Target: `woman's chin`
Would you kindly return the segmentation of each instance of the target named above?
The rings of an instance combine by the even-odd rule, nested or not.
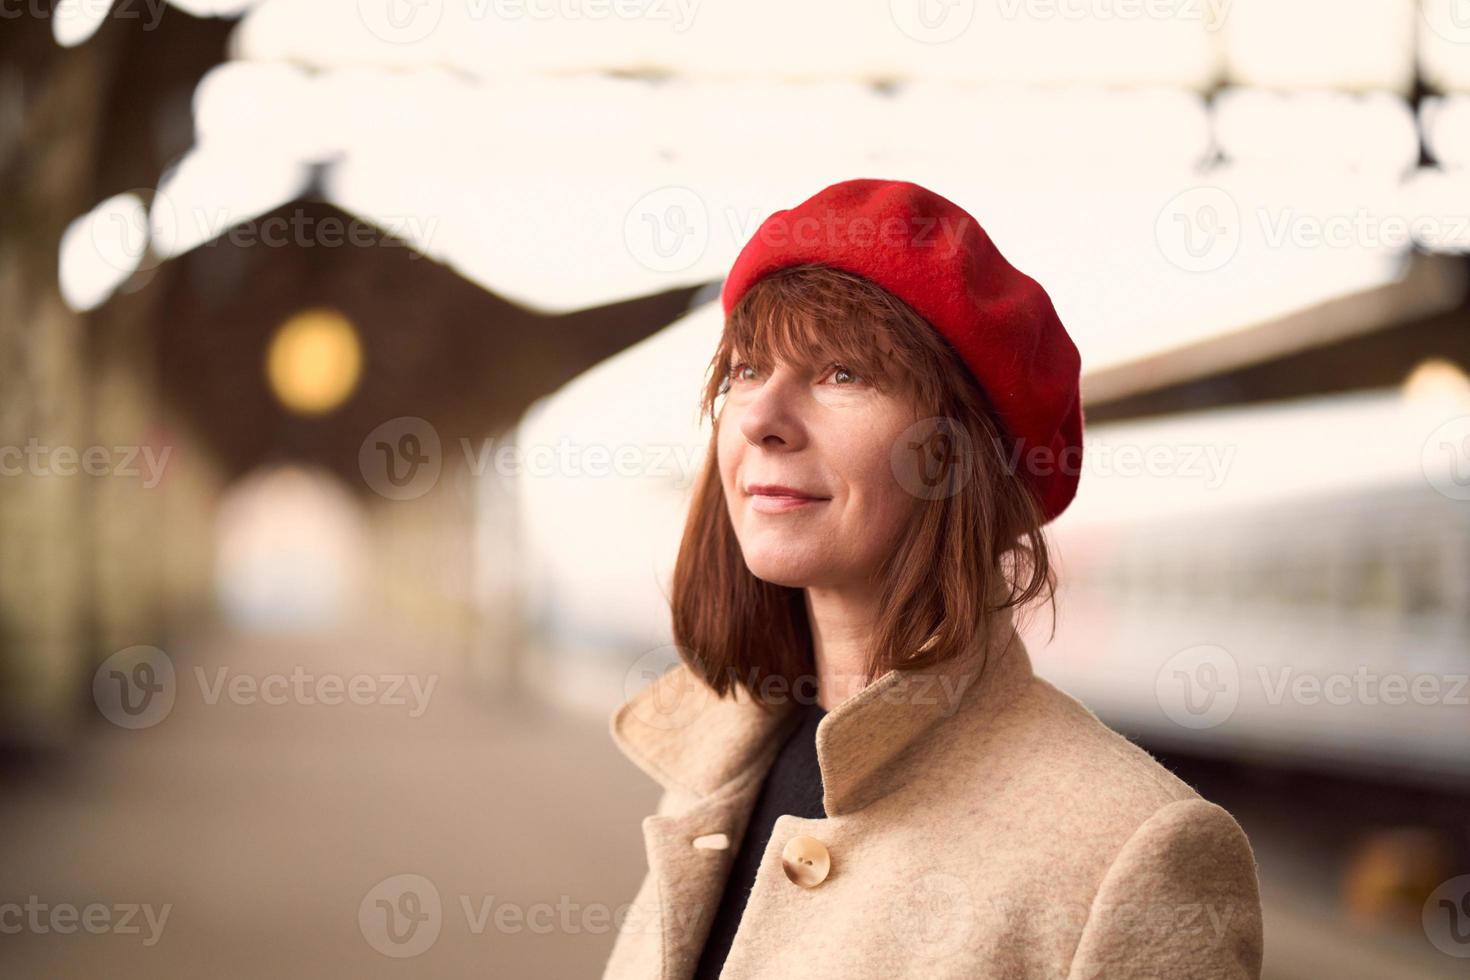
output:
[[[832,561],[827,554],[794,553],[788,549],[763,550],[746,548],[745,553],[746,567],[757,578],[773,584],[796,588],[821,587],[848,580],[853,577],[846,564]]]
[[[772,556],[760,555],[752,556],[747,554],[746,558],[747,566],[752,574],[762,580],[773,584],[796,588],[802,588],[822,580],[827,569],[824,563],[807,560],[793,559],[787,556]]]

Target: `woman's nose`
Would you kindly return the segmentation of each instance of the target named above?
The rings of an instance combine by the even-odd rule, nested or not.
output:
[[[803,402],[798,379],[778,368],[758,389],[748,404],[741,421],[742,434],[751,445],[767,447],[783,446],[788,449],[798,448],[804,440]]]

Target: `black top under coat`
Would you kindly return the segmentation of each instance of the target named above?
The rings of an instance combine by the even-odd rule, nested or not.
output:
[[[694,980],[717,980],[729,951],[752,889],[758,868],[769,842],[776,819],[784,814],[813,820],[825,818],[822,784],[815,739],[817,726],[826,713],[817,703],[798,705],[799,722],[787,738],[766,775],[724,889],[723,894],[694,975]]]

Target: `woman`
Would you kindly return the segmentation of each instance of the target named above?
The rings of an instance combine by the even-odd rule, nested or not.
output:
[[[1033,671],[1012,612],[1055,587],[1042,528],[1075,496],[1082,451],[1077,352],[1041,287],[1007,263],[975,220],[948,200],[909,182],[853,179],[768,218],[740,254],[722,291],[726,323],[702,406],[714,417],[712,452],[695,494],[675,572],[672,625],[684,661],[620,707],[610,720],[614,741],[665,790],[643,827],[649,870],[619,930],[606,978],[1186,978],[1258,978],[1262,937],[1254,855],[1236,822]]]

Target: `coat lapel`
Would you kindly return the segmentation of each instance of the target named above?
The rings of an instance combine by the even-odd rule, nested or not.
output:
[[[661,943],[662,977],[666,980],[685,980],[692,975],[719,904],[734,856],[761,784],[760,772],[752,772],[751,778],[739,779],[714,799],[705,801],[687,813],[649,816],[642,822],[650,876],[656,881]],[[708,840],[722,834],[727,845],[719,849],[707,846]]]
[[[763,707],[741,690],[720,698],[685,665],[677,665],[619,707],[610,718],[611,735],[622,752],[667,791],[673,802],[642,822],[653,900],[657,902],[662,980],[687,980],[695,968],[763,778],[796,718],[793,701]],[[828,818],[857,811],[914,775],[915,767],[903,763],[931,730],[960,711],[997,711],[1033,677],[1024,644],[1018,642],[1010,608],[990,615],[963,654],[930,669],[889,671],[828,713],[817,726],[816,741]],[[728,846],[712,849],[707,838],[724,833]]]
[[[659,935],[659,976],[664,980],[687,980],[694,972],[762,780],[779,746],[782,732],[795,720],[788,705],[765,709],[743,694],[721,699],[682,664],[655,680],[616,711],[611,719],[611,735],[621,751],[680,803],[693,802],[645,818],[642,825]],[[723,847],[715,846],[717,835],[724,835]]]
[[[906,764],[911,750],[923,744],[928,734],[961,711],[998,711],[1033,675],[1028,655],[1015,630],[1012,612],[1008,607],[991,614],[961,654],[933,667],[914,670],[890,670],[828,713],[817,726],[816,744],[824,791],[824,808],[829,818],[857,811],[915,776],[917,768]]]
[[[773,737],[791,718],[792,702],[763,707],[741,689],[722,699],[682,662],[655,680],[616,710],[610,720],[611,735],[618,748],[632,761],[667,790],[702,797],[711,796],[774,755]]]

